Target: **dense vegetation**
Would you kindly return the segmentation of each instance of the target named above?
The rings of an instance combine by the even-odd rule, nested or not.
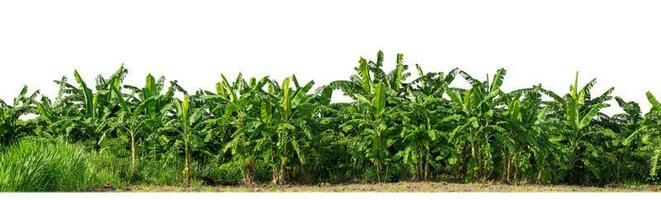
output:
[[[70,144],[53,144],[40,141],[26,140],[18,145],[14,145],[0,155],[0,187],[0,191],[75,191],[88,189],[98,182],[94,176],[95,171],[91,167],[91,163],[88,159],[89,154],[82,147]]]
[[[595,79],[579,86],[579,74],[564,95],[545,89],[540,85],[509,91],[501,89],[507,71],[501,68],[491,77],[480,80],[459,69],[443,72],[425,72],[416,64],[414,76],[398,53],[393,71],[385,72],[383,52],[378,52],[376,62],[360,58],[354,74],[347,80],[340,80],[313,89],[313,81],[302,83],[294,75],[279,82],[268,77],[245,78],[240,74],[232,81],[221,75],[214,91],[187,92],[176,82],[148,75],[142,87],[127,85],[122,82],[129,71],[122,67],[109,77],[97,76],[95,86],[89,85],[77,72],[73,73],[74,83],[65,77],[54,82],[59,86],[59,94],[53,99],[24,88],[12,104],[0,102],[0,148],[1,158],[0,178],[14,175],[32,179],[43,179],[50,176],[74,176],[66,165],[61,172],[25,173],[16,168],[20,162],[37,162],[44,157],[79,156],[94,165],[83,169],[96,171],[93,179],[99,183],[116,185],[142,183],[171,185],[203,182],[209,184],[252,184],[256,182],[288,183],[349,182],[389,182],[405,180],[477,182],[489,181],[595,185],[629,182],[656,182],[661,151],[661,104],[650,92],[646,94],[653,108],[644,114],[637,103],[612,96],[613,88],[595,95],[592,90],[596,83]],[[33,146],[46,142],[56,146],[74,145],[86,152],[77,152],[72,146],[61,155],[24,152],[27,144]],[[2,187],[6,190],[80,190],[61,186],[25,189],[7,185],[21,183],[5,180]],[[613,98],[625,112],[610,116],[602,113]],[[331,102],[332,93],[340,92],[354,100],[347,103]],[[471,86],[465,88],[452,87],[461,78]]]

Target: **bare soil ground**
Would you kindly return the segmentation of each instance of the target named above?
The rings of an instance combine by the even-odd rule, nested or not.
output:
[[[309,185],[271,185],[267,184],[248,186],[199,186],[187,187],[165,186],[143,185],[130,186],[120,190],[131,192],[661,192],[661,185],[623,185],[599,187],[593,187],[562,185],[537,185],[531,184],[515,185],[511,185],[499,183],[473,183],[469,184],[438,182],[401,182],[397,183],[356,184],[341,184],[333,185],[329,184]]]

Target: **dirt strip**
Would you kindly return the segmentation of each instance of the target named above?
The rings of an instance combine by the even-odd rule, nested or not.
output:
[[[144,185],[137,185],[121,188],[114,191],[135,192],[661,192],[661,185],[625,185],[598,187],[593,187],[562,185],[511,185],[499,183],[473,183],[469,184],[438,182],[401,182],[397,183],[356,184],[342,184],[296,185],[277,185],[262,184],[250,186],[198,186],[188,187],[166,186]]]

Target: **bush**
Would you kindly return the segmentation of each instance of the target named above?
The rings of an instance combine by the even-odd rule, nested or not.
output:
[[[200,168],[196,173],[195,178],[202,180],[208,184],[212,184],[233,185],[242,184],[244,177],[246,172],[242,161],[231,161],[223,164],[213,163],[207,164]],[[259,160],[255,162],[254,171],[254,182],[270,182],[272,177],[271,170],[265,162]]]
[[[208,164],[203,167],[198,173],[197,178],[203,180],[209,184],[217,184],[232,185],[241,183],[243,180],[244,173],[242,169],[243,167],[242,162],[237,162],[235,161],[222,164],[214,163]]]
[[[69,144],[61,142],[50,143],[46,142],[24,139],[17,144],[10,147],[0,155],[0,191],[15,192],[63,191],[85,191],[100,185],[96,178],[89,161],[89,156],[83,147],[73,144]]]
[[[166,185],[176,185],[182,182],[182,174],[183,166],[179,160],[170,160],[142,159],[138,158],[135,175],[130,173],[130,163],[131,161],[129,157],[119,157],[108,152],[103,152],[94,157],[94,166],[97,172],[97,177],[103,184],[107,184],[119,187],[131,184],[143,184]]]
[[[183,181],[183,177],[182,172],[184,168],[182,162],[184,161],[179,162],[176,160],[170,162],[158,160],[140,160],[138,166],[137,170],[139,181],[146,184],[167,185],[175,185],[180,183]],[[196,168],[193,165],[192,168]]]
[[[266,182],[270,182],[272,179],[272,171],[270,167],[266,161],[261,160],[257,160],[255,163],[254,171],[255,175],[255,180],[258,182],[262,182],[262,183]]]
[[[96,172],[96,176],[99,182],[104,185],[121,186],[126,185],[130,179],[129,176],[128,166],[130,161],[125,159],[117,158],[116,156],[106,153],[98,153],[93,156],[91,160],[93,164],[94,170]]]

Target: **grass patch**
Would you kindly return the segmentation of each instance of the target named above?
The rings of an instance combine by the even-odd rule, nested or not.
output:
[[[54,143],[25,139],[19,143],[10,147],[5,151],[0,154],[0,191],[7,192],[30,192],[53,191],[85,191],[98,186],[99,184],[88,160],[89,156],[83,147],[73,144],[58,142]]]

